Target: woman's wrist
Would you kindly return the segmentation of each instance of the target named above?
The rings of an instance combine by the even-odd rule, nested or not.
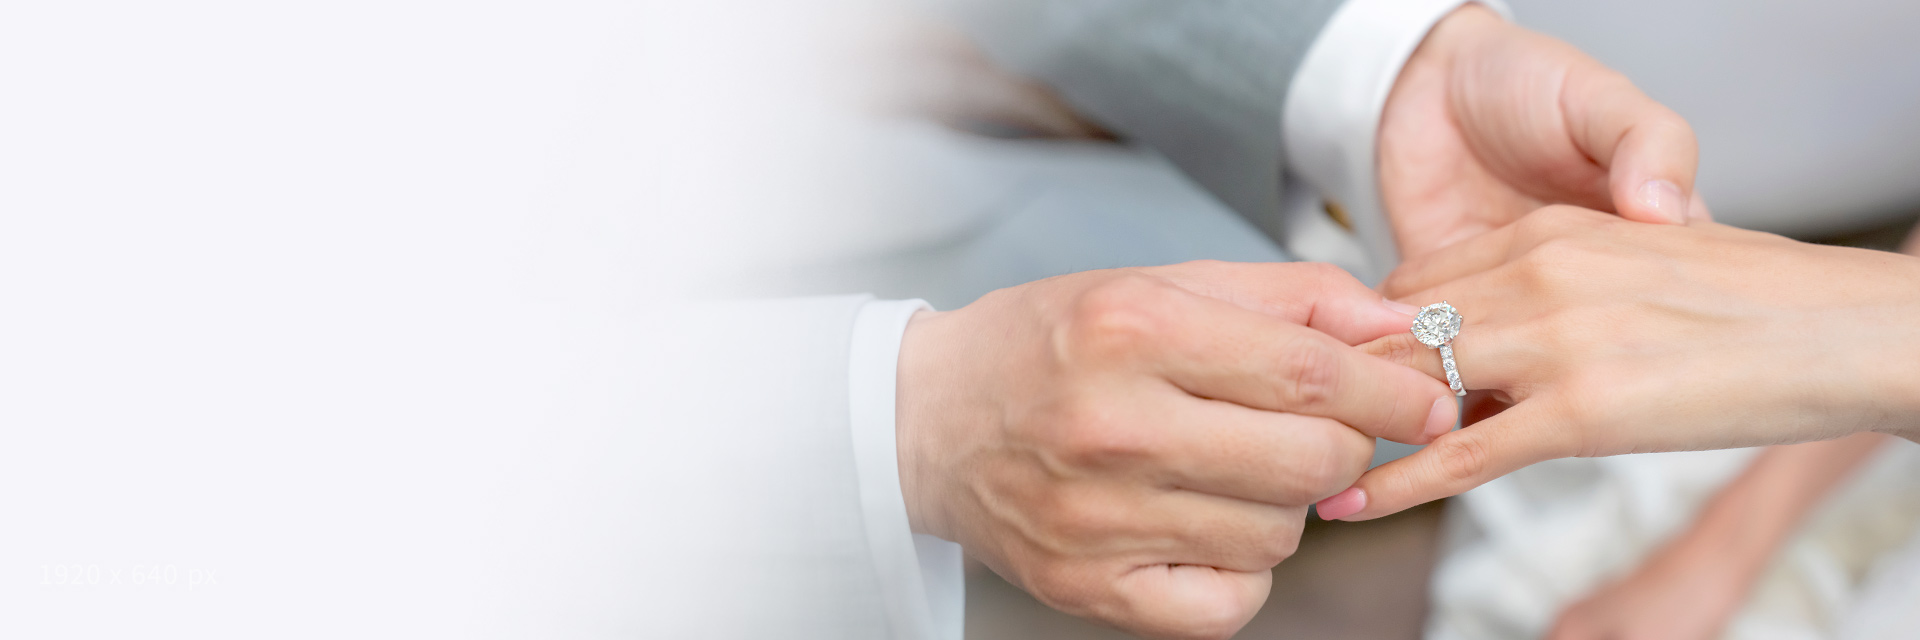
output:
[[[1782,247],[1808,272],[1821,277],[1801,277],[1794,287],[1775,291],[1776,305],[1790,313],[1774,315],[1770,320],[1780,323],[1757,348],[1785,356],[1777,373],[1789,376],[1788,403],[1800,415],[1801,431],[1791,434],[1798,441],[1824,440],[1867,431],[1920,439],[1920,258],[1883,251],[1793,243]]]
[[[1867,426],[1869,430],[1920,442],[1920,258],[1898,255],[1897,274],[1909,296],[1893,303],[1897,310],[1887,314],[1873,329],[1881,338],[1867,341],[1869,345],[1876,344],[1880,347],[1867,355],[1877,365],[1864,369],[1875,373],[1872,387],[1878,397],[1877,405],[1883,407],[1882,419],[1876,424]]]

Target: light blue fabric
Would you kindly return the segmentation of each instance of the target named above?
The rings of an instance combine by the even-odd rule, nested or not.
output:
[[[989,203],[987,211],[968,214],[976,220],[963,231],[935,244],[873,258],[787,272],[784,293],[871,292],[880,298],[923,298],[939,309],[956,309],[991,291],[1048,277],[1092,269],[1169,264],[1200,259],[1239,261],[1287,261],[1287,256],[1273,241],[1155,154],[1106,143],[956,140],[957,155],[941,159],[942,169],[973,173],[978,179],[955,181],[974,193],[923,193],[928,200],[963,199]]]

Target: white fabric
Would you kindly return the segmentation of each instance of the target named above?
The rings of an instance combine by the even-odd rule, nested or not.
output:
[[[1876,562],[1859,585],[1858,595],[1838,619],[1833,637],[1849,640],[1889,640],[1899,638],[1912,638],[1920,627],[1920,608],[1913,605],[1920,600],[1920,535],[1912,535],[1903,547]],[[1898,510],[1909,514],[1913,509],[1909,507]]]
[[[1567,459],[1537,464],[1491,482],[1456,498],[1448,515],[1449,537],[1430,584],[1434,609],[1427,636],[1438,639],[1541,637],[1560,606],[1593,585],[1607,569],[1622,566],[1682,525],[1700,502],[1749,460],[1751,451],[1710,452]]]
[[[1442,640],[1536,638],[1545,632],[1563,607],[1610,579],[1634,568],[1648,554],[1690,522],[1704,501],[1744,468],[1754,449],[1558,460],[1534,465],[1458,497],[1449,508],[1445,552],[1433,575],[1427,637]],[[1760,578],[1745,607],[1731,620],[1724,637],[1739,640],[1912,637],[1913,599],[1920,591],[1920,446],[1896,440],[1819,507]]]
[[[921,300],[869,302],[860,309],[853,326],[848,370],[851,436],[867,538],[893,636],[901,639],[960,640],[964,618],[964,569],[958,545],[932,536],[910,533],[898,465],[896,434],[897,366],[903,333],[913,314],[930,308]]]
[[[961,640],[964,636],[965,606],[965,579],[964,552],[959,544],[926,534],[913,534],[913,540],[930,612],[932,636],[938,640]]]
[[[1351,0],[1335,13],[1294,76],[1282,116],[1287,167],[1322,194],[1342,204],[1373,266],[1366,280],[1382,277],[1397,263],[1398,254],[1378,188],[1376,149],[1378,127],[1384,106],[1401,69],[1435,23],[1469,0]],[[1505,17],[1511,13],[1502,0],[1479,0]],[[1307,252],[1290,244],[1288,248],[1298,253]]]

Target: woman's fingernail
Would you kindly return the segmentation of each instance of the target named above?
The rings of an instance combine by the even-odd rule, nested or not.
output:
[[[1644,184],[1640,189],[1638,196],[1641,205],[1653,211],[1668,222],[1675,224],[1683,224],[1687,221],[1688,198],[1674,183],[1664,180],[1652,180]]]
[[[1357,487],[1351,487],[1316,504],[1316,510],[1320,518],[1327,520],[1335,520],[1356,514],[1365,508],[1367,500],[1365,491]]]
[[[1437,399],[1433,404],[1424,429],[1425,434],[1431,439],[1436,438],[1452,430],[1458,420],[1458,405],[1453,396],[1448,396]]]
[[[1409,316],[1417,316],[1421,308],[1415,306],[1397,302],[1392,300],[1383,298],[1382,301],[1385,306],[1390,309],[1401,314]]]

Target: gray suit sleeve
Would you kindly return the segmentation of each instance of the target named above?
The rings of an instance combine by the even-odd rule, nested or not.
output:
[[[970,35],[998,63],[1052,84],[1074,107],[1124,137],[1154,147],[1240,214],[1259,220],[1278,209],[1284,160],[1281,115],[1289,84],[1312,43],[1343,0],[924,0]]]

